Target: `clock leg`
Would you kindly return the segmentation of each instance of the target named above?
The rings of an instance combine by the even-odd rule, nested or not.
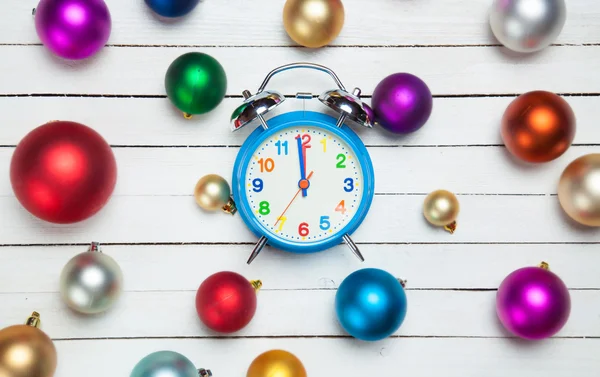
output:
[[[266,237],[262,236],[258,241],[249,258],[247,262],[248,265],[252,263],[262,250],[266,244],[268,240]]]
[[[353,241],[348,234],[347,234],[342,237],[344,241],[355,255],[363,262],[365,260],[359,249],[355,243]]]

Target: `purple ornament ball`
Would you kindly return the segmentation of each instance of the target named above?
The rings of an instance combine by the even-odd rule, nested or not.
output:
[[[536,267],[527,267],[515,271],[505,278],[498,290],[496,306],[498,317],[505,328],[514,335],[529,340],[537,340],[551,337],[561,330],[568,320],[571,309],[571,303],[569,291],[563,282],[558,276],[544,268]]]
[[[88,58],[100,50],[108,41],[111,31],[111,16],[107,6],[103,0],[41,0],[35,12],[35,23],[37,33],[43,44],[55,54],[66,59],[76,60]]]
[[[431,115],[433,104],[433,100],[431,92],[425,82],[418,77],[408,73],[397,73],[389,76],[382,80],[377,86],[374,91],[372,99],[372,105],[375,115],[375,119],[382,127],[391,132],[396,133],[408,133],[416,131],[424,125]]]

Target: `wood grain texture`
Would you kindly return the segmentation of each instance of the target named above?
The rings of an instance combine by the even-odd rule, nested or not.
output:
[[[284,0],[252,0],[203,1],[192,14],[176,22],[165,22],[158,19],[142,1],[106,0],[113,19],[113,29],[109,44],[144,45],[194,45],[255,46],[292,45],[282,26],[282,15]],[[462,0],[424,1],[372,0],[367,3],[360,0],[344,0],[346,18],[343,31],[333,45],[433,45],[498,44],[489,31],[488,20],[490,1],[474,0],[466,4]],[[569,2],[567,23],[557,42],[575,44],[600,43],[600,5],[595,0],[576,0]],[[33,24],[31,10],[37,5],[37,1],[27,0],[5,0],[0,3],[0,13],[6,21],[0,24],[0,43],[39,43]]]
[[[600,86],[600,76],[589,73],[595,71],[600,57],[600,48],[585,46],[550,47],[534,55],[516,56],[493,47],[448,48],[444,47],[420,48],[340,48],[316,50],[276,47],[263,49],[250,47],[236,48],[209,47],[203,48],[129,48],[123,47],[107,48],[90,60],[73,62],[66,62],[54,57],[43,46],[1,46],[0,53],[12,59],[0,59],[0,94],[29,94],[33,93],[107,95],[164,95],[164,75],[171,62],[181,54],[193,51],[208,53],[220,61],[228,75],[228,95],[240,95],[244,89],[255,91],[269,71],[275,67],[299,61],[315,62],[333,68],[347,88],[360,87],[365,95],[372,94],[375,87],[386,75],[400,71],[413,73],[425,80],[434,95],[514,94],[532,90],[546,90],[562,93],[597,93]],[[309,71],[293,71],[275,77],[268,85],[287,95],[308,91],[319,94],[335,86],[330,77],[319,72]],[[246,64],[241,68],[241,60],[249,62],[265,61],[269,64]]]

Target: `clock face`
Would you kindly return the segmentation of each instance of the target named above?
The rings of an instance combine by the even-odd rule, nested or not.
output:
[[[307,244],[322,241],[340,234],[357,213],[363,199],[364,180],[362,167],[356,153],[342,138],[324,128],[312,126],[282,128],[260,143],[253,153],[244,174],[244,188],[245,198],[253,214],[270,237],[300,244]]]

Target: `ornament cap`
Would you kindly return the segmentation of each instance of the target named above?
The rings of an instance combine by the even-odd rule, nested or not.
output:
[[[237,212],[237,207],[235,202],[231,196],[228,201],[222,208],[222,210],[226,213],[233,215]]]
[[[261,280],[253,280],[251,281],[250,282],[251,286],[258,292],[261,288],[263,284]]]
[[[198,369],[198,373],[199,377],[209,377],[213,376],[211,370],[200,368],[202,369]]]
[[[541,268],[548,271],[550,270],[549,264],[547,262],[543,261],[539,264],[539,268]]]
[[[193,117],[193,115],[189,113],[183,112],[183,117],[188,120],[192,119]]]
[[[450,233],[450,234],[454,234],[457,228],[457,223],[458,222],[454,221],[453,222],[449,224],[444,226],[444,229]]]
[[[407,282],[408,281],[400,278],[397,279],[399,283],[400,283],[403,288],[406,288]]]
[[[27,318],[26,325],[29,326],[39,328],[39,327],[41,323],[40,315],[38,312],[34,311],[28,319]]]
[[[100,246],[100,244],[101,243],[93,241],[95,242],[91,242],[91,244],[89,248],[89,252],[97,252],[101,253],[102,252]]]

